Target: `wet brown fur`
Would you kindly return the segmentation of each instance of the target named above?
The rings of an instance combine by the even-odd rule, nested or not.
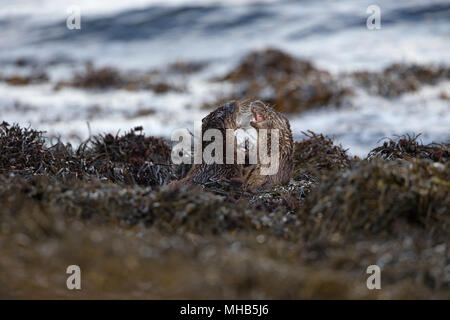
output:
[[[289,182],[292,171],[293,140],[289,122],[283,115],[259,101],[253,102],[250,106],[242,104],[237,101],[231,101],[217,108],[202,120],[202,138],[205,131],[209,129],[220,129],[225,143],[226,129],[231,129],[235,130],[239,128],[238,117],[239,113],[250,112],[249,108],[254,116],[256,112],[264,115],[265,121],[259,123],[251,122],[250,124],[256,129],[269,129],[269,133],[267,141],[268,145],[268,150],[270,153],[270,129],[279,129],[279,135],[280,139],[279,150],[280,155],[279,162],[279,169],[277,173],[273,175],[260,175],[261,164],[250,165],[236,164],[236,140],[234,141],[235,147],[234,164],[226,164],[226,145],[224,142],[223,159],[223,164],[195,164],[184,178],[177,183],[188,183],[205,184],[209,182],[220,182],[221,180],[240,181],[246,190],[253,190],[267,188],[275,184],[285,184]],[[202,147],[202,152],[208,144],[213,142],[203,142]],[[258,133],[258,145],[261,141]]]
[[[269,157],[271,150],[271,138],[270,129],[279,129],[279,164],[278,171],[273,175],[262,175],[260,172],[261,168],[270,166],[259,163],[246,170],[244,178],[245,182],[244,189],[252,190],[268,188],[277,184],[287,184],[290,180],[293,168],[293,138],[288,119],[280,113],[260,101],[255,101],[250,106],[252,112],[256,120],[256,114],[262,115],[265,120],[258,122],[251,122],[251,125],[258,130],[258,147],[264,142],[259,133],[259,129],[267,129],[267,150]]]
[[[234,179],[242,179],[243,175],[243,165],[236,163],[236,156],[234,164],[226,164],[226,142],[223,145],[223,164],[208,164],[204,163],[200,164],[194,164],[193,166],[186,176],[181,182],[203,184],[210,182],[216,182],[225,179],[229,180]],[[234,130],[238,128],[237,119],[240,103],[237,101],[231,101],[219,107],[204,118],[202,120],[202,137],[206,130],[211,129],[217,129],[221,131],[222,137],[226,138],[226,129],[232,129]],[[207,147],[210,142],[203,142],[202,147],[202,152]]]

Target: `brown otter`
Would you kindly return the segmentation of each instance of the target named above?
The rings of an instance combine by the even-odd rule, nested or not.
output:
[[[290,177],[292,170],[292,164],[293,142],[289,122],[285,117],[260,101],[255,101],[250,104],[232,101],[221,106],[202,119],[202,138],[206,130],[211,129],[217,129],[221,132],[225,143],[226,129],[232,129],[247,128],[251,126],[257,130],[262,129],[268,129],[269,132],[267,141],[262,140],[258,132],[256,143],[267,143],[270,157],[271,139],[270,129],[279,129],[279,167],[276,173],[269,175],[261,175],[261,168],[265,168],[269,166],[258,162],[250,165],[247,153],[243,163],[238,162],[237,152],[238,148],[236,139],[234,136],[234,160],[232,164],[226,164],[226,142],[223,146],[223,164],[219,164],[215,163],[211,164],[204,163],[200,164],[194,164],[186,176],[179,182],[188,183],[205,184],[211,182],[219,182],[225,180],[234,181],[243,184],[246,190],[254,190],[269,187],[274,184],[284,184],[289,182]],[[202,152],[213,141],[202,144]]]
[[[200,164],[194,164],[184,179],[180,180],[183,182],[202,184],[210,182],[220,182],[221,180],[242,179],[243,175],[243,165],[236,162],[236,157],[234,157],[234,163],[230,164],[226,164],[226,142],[223,145],[223,163],[219,164],[215,163],[209,164],[203,162]],[[244,114],[246,106],[236,101],[231,101],[219,107],[204,118],[202,120],[202,137],[207,129],[217,129],[222,133],[222,137],[226,138],[226,129],[231,129],[235,130],[239,127],[238,120],[241,109]],[[211,142],[202,144],[202,153],[204,150]]]
[[[293,140],[289,122],[287,118],[272,108],[259,101],[254,101],[250,106],[250,108],[255,120],[250,123],[258,132],[257,144],[259,153],[263,144],[267,144],[267,154],[270,158],[271,154],[278,160],[278,166],[276,171],[272,174],[262,174],[261,169],[267,168],[271,165],[262,163],[258,156],[258,163],[246,170],[245,177],[245,188],[251,190],[267,188],[276,184],[287,184],[290,179],[293,167]],[[271,129],[278,129],[279,148],[277,154],[272,154],[271,148],[272,140],[277,136],[272,136]],[[267,138],[263,137],[261,129],[267,129]]]

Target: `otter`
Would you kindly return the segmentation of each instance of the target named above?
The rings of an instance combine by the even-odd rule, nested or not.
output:
[[[284,116],[262,102],[258,100],[249,104],[245,102],[231,101],[221,106],[202,119],[202,137],[207,129],[218,129],[225,138],[227,129],[247,129],[253,127],[257,131],[255,141],[247,141],[242,144],[234,136],[234,159],[232,164],[226,164],[226,143],[223,147],[223,164],[194,164],[185,177],[178,182],[192,184],[205,184],[211,182],[219,182],[225,180],[236,182],[246,190],[251,191],[269,187],[275,184],[285,184],[289,182],[292,170],[293,141],[289,121]],[[269,156],[271,139],[270,129],[279,129],[279,164],[278,171],[271,175],[261,175],[261,169],[268,166],[262,163],[250,164],[248,153],[252,143],[256,146],[262,143],[268,143]],[[245,163],[238,163],[236,154],[240,151],[245,151]],[[258,132],[259,129],[268,129],[268,139],[264,141]],[[202,143],[202,152],[212,142]]]
[[[278,169],[274,174],[266,175],[261,174],[261,169],[269,167],[269,164],[264,164],[260,162],[246,169],[244,176],[245,183],[244,188],[248,190],[255,190],[266,189],[277,184],[285,184],[289,183],[293,168],[293,139],[289,121],[285,116],[265,104],[258,100],[251,103],[250,108],[254,118],[249,124],[258,131],[257,143],[258,145],[258,151],[263,143],[267,143],[267,155],[271,156],[271,148],[272,138],[271,129],[278,129],[279,147],[278,154],[276,156],[278,160]],[[267,129],[267,138],[263,139],[260,129]]]
[[[185,177],[180,181],[189,183],[204,184],[210,182],[219,182],[222,180],[231,180],[233,179],[239,182],[243,176],[243,165],[236,162],[236,156],[233,164],[226,164],[226,145],[224,142],[223,149],[223,164],[208,164],[204,163],[198,164],[194,164]],[[231,129],[235,130],[240,127],[239,121],[242,116],[247,113],[248,106],[237,101],[231,101],[219,107],[204,118],[202,120],[202,138],[206,130],[211,129],[217,129],[222,133],[222,137],[226,137],[226,129]],[[202,153],[207,146],[209,143],[202,143]],[[236,154],[236,141],[234,141],[235,147],[234,149]]]

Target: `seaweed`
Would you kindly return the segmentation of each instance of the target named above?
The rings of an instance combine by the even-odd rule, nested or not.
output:
[[[428,234],[448,235],[450,218],[449,214],[450,210],[450,168],[448,164],[436,164],[429,160],[419,159],[413,159],[409,161],[398,160],[385,162],[380,160],[366,161],[360,161],[350,169],[342,171],[331,171],[311,193],[299,210],[299,214],[308,221],[308,235],[316,237],[334,234],[356,235],[360,237],[370,235],[386,235],[405,232],[404,228],[412,225],[426,230]]]
[[[44,146],[45,140],[42,135],[42,132],[29,128],[21,128],[19,125],[15,124],[11,126],[6,122],[2,122],[0,125],[0,170],[5,171],[26,170],[39,168],[46,159],[50,156]]]
[[[94,90],[123,89],[132,91],[141,90],[150,90],[158,94],[163,94],[172,91],[181,92],[185,89],[170,83],[158,76],[158,72],[156,71],[140,74],[125,74],[112,67],[106,67],[96,68],[90,63],[88,63],[84,71],[75,73],[73,79],[69,81],[61,81],[56,84],[55,89],[58,90],[62,88],[71,86],[72,87]]]
[[[29,75],[24,76],[22,75],[11,75],[13,76],[0,77],[0,81],[3,81],[10,85],[17,86],[23,86],[27,85],[44,83],[49,81],[49,79],[48,75],[44,72],[41,71],[37,71]]]
[[[293,158],[294,162],[294,179],[301,178],[303,175],[307,174],[318,177],[325,171],[342,170],[350,167],[352,162],[345,149],[340,145],[335,145],[330,137],[328,137],[321,134],[317,134],[311,131],[302,132],[306,137],[305,139],[294,143],[294,154]]]
[[[448,298],[449,279],[445,277],[447,244],[445,238],[427,237],[422,227],[377,238],[354,239],[354,235],[329,233],[327,239],[312,237],[305,241],[303,233],[311,228],[311,220],[297,220],[302,215],[264,212],[248,209],[244,203],[234,204],[224,202],[223,198],[196,188],[171,188],[167,186],[159,190],[137,186],[125,186],[97,181],[89,182],[73,180],[62,183],[39,175],[30,179],[0,176],[0,236],[4,245],[0,245],[0,280],[3,289],[0,294],[4,298],[81,298],[199,298],[242,298],[291,299],[320,298],[334,299],[345,298]],[[83,274],[83,290],[74,293],[63,286],[66,267],[75,263],[81,267]],[[383,269],[383,290],[367,290],[365,271],[368,265],[379,264]]]
[[[167,142],[161,138],[149,137],[135,133],[142,131],[142,127],[137,127],[122,136],[109,134],[92,137],[90,142],[90,146],[85,155],[88,164],[96,169],[96,174],[107,178],[111,181],[118,181],[124,183],[146,185],[158,185],[167,184],[173,177],[172,168],[170,160],[170,148]]]
[[[170,72],[177,73],[187,75],[185,74],[190,74],[197,73],[201,71],[207,66],[207,62],[193,61],[176,61],[168,66],[169,73]]]
[[[386,138],[382,145],[371,150],[367,157],[368,161],[377,158],[386,160],[405,159],[410,159],[414,158],[421,159],[429,159],[436,162],[446,163],[450,156],[450,143],[431,143],[425,145],[418,140],[421,134],[415,135],[407,135],[396,137],[396,139]]]
[[[98,180],[82,181],[75,179],[69,179],[63,182],[51,179],[45,176],[34,176],[28,179],[13,176],[1,178],[0,194],[3,201],[14,204],[18,199],[27,198],[37,201],[42,208],[50,212],[57,211],[62,212],[69,217],[79,217],[99,223],[118,223],[124,226],[142,225],[155,228],[164,233],[171,234],[195,233],[200,235],[211,234],[221,234],[228,231],[235,231],[239,230],[244,232],[267,229],[270,234],[286,237],[293,237],[297,233],[294,228],[297,223],[294,215],[289,221],[281,219],[285,214],[282,209],[274,212],[264,212],[250,206],[248,202],[244,200],[232,202],[227,201],[226,197],[209,192],[197,186],[163,186],[157,189],[135,185],[121,185]]]
[[[443,66],[408,64],[396,63],[387,67],[381,72],[374,72],[362,71],[354,72],[352,75],[356,80],[360,84],[370,92],[379,95],[392,98],[397,97],[405,93],[417,91],[419,89],[424,85],[436,84],[440,81],[447,79],[450,79],[450,68]]]
[[[47,147],[42,132],[26,128],[21,128],[16,124],[11,126],[4,121],[0,127],[0,172],[19,174],[29,177],[35,175],[48,175],[56,179],[64,179],[74,177],[78,179],[98,179],[129,184],[154,185],[163,185],[175,178],[174,169],[170,161],[170,147],[166,141],[160,138],[148,137],[135,133],[142,131],[142,127],[137,127],[122,136],[108,134],[93,137],[79,146],[77,150],[73,150],[70,144],[66,145],[59,141],[52,146]]]
[[[164,139],[144,135],[140,126],[122,134],[105,134],[92,137],[75,149],[61,141],[49,146],[43,132],[3,122],[0,128],[0,298],[153,298],[296,299],[319,298],[339,299],[448,298],[450,285],[448,276],[450,171],[448,161],[434,162],[426,151],[389,162],[380,155],[369,160],[350,159],[345,150],[324,135],[308,132],[305,139],[296,143],[295,162],[296,173],[290,184],[255,193],[244,192],[232,180],[201,187],[166,183],[182,173],[184,167],[169,165],[170,147]],[[64,285],[67,265],[78,264],[83,272],[83,291],[68,291]],[[366,267],[375,263],[382,268],[383,290],[368,290],[366,286]]]
[[[352,93],[349,88],[343,87],[326,71],[318,69],[310,62],[295,58],[279,50],[270,48],[260,51],[252,52],[246,56],[236,68],[223,77],[218,81],[228,81],[234,84],[234,91],[232,96],[238,97],[259,98],[273,105],[277,110],[285,112],[300,112],[329,105],[339,106],[345,103],[345,98]]]

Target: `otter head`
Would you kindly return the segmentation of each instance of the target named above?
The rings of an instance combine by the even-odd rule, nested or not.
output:
[[[262,101],[256,100],[250,104],[251,112],[253,116],[254,120],[251,121],[250,124],[253,127],[257,129],[270,129],[273,127],[272,118],[273,120],[273,115],[275,112],[272,108],[264,104]]]

